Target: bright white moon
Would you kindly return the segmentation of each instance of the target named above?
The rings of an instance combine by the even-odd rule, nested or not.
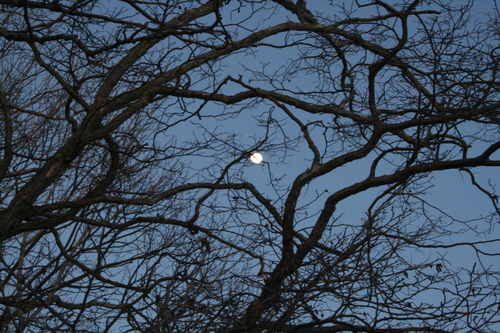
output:
[[[258,164],[262,162],[263,161],[263,157],[261,153],[255,152],[250,157],[251,162],[255,163],[253,164]]]

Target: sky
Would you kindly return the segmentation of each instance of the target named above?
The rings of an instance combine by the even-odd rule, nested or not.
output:
[[[303,141],[282,148],[279,144],[283,137],[296,135],[299,131],[298,125],[289,120],[282,110],[268,101],[255,106],[247,105],[237,117],[230,114],[222,121],[215,121],[208,116],[225,112],[224,107],[218,103],[208,103],[199,111],[202,118],[199,122],[196,117],[165,132],[163,140],[175,139],[179,144],[196,139],[203,141],[204,136],[217,130],[222,141],[217,156],[211,155],[211,149],[196,156],[185,157],[180,160],[192,169],[186,168],[186,172],[191,172],[192,181],[208,179],[208,175],[218,176],[224,166],[244,154],[258,150],[263,156],[263,163],[255,164],[246,156],[231,169],[227,179],[244,179],[254,184],[265,197],[278,202],[286,187],[302,172],[311,165],[312,153]],[[480,240],[499,238],[498,216],[489,221],[486,213],[493,211],[489,198],[471,185],[469,176],[464,172],[454,170],[436,173],[426,181],[427,193],[421,197],[431,205],[441,208],[443,212],[464,220],[476,220],[472,225],[476,230],[472,229],[461,236],[450,236],[442,242],[465,241],[471,237]],[[298,229],[307,230],[315,220],[327,196],[336,191],[364,179],[375,156],[371,155],[368,160],[350,163],[310,183],[303,192],[299,204],[309,213],[296,223]],[[264,69],[270,76],[274,73],[285,74],[289,63],[290,49],[263,48],[264,51],[243,53],[227,57],[217,77],[220,81],[227,75],[237,78],[241,75],[242,80],[256,87],[270,88],[270,83],[258,79],[249,69],[257,71]],[[338,206],[333,218],[340,231],[349,226],[358,226],[363,224],[366,218],[366,212],[372,201],[381,192],[381,188],[344,199]],[[443,263],[454,268],[472,269],[478,261],[471,248],[463,247]],[[483,167],[476,170],[477,181],[486,188],[491,180],[491,187],[499,186],[500,174],[497,169]],[[282,126],[269,133],[273,139],[259,146],[260,139],[267,133],[263,125],[272,117],[283,121]],[[257,15],[254,20],[262,20],[261,26],[269,25],[292,14],[280,11],[264,19]],[[314,76],[303,75],[291,76],[290,81],[285,83],[291,87],[302,84]],[[477,1],[477,12],[488,12],[495,4],[494,0]],[[221,88],[224,93],[235,93],[244,89],[233,81]],[[318,120],[323,116],[313,116],[292,110],[303,122]],[[322,10],[322,0],[310,0],[306,2],[312,11]],[[481,248],[492,253],[498,253],[498,243],[490,243]],[[431,254],[437,258],[452,250],[444,248]],[[429,253],[409,253],[408,257],[417,260]],[[313,131],[314,138],[321,142],[323,134],[321,130]],[[484,257],[487,263],[499,268],[500,264],[494,258],[490,263],[488,257]],[[429,219],[437,218],[441,212],[431,209]],[[267,42],[282,41],[283,35],[270,38]],[[200,88],[207,87],[207,82],[198,82],[193,85]],[[201,103],[195,103],[188,108],[195,111]],[[461,226],[452,223],[447,226],[452,230]],[[233,11],[231,19],[237,20],[238,14]],[[465,1],[453,1],[454,6]],[[479,21],[484,16],[477,14]],[[214,160],[219,163],[213,167]],[[379,172],[384,173],[383,167]]]

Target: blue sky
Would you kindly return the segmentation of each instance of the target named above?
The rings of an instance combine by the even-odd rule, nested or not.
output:
[[[182,148],[194,142],[201,147],[193,155],[179,156],[165,162],[179,167],[183,174],[173,180],[181,182],[185,176],[188,182],[207,181],[214,182],[227,166],[236,161],[224,177],[224,183],[248,181],[281,212],[290,186],[294,179],[310,167],[313,154],[301,134],[299,125],[281,108],[271,101],[257,99],[230,106],[209,102],[199,111],[200,119],[194,114],[204,102],[185,99],[186,112],[192,112],[189,120],[158,131],[150,140],[163,143],[175,156]],[[478,258],[470,246],[445,247],[453,242],[494,240],[499,238],[498,215],[492,215],[493,207],[489,198],[470,183],[470,177],[465,171],[440,171],[419,181],[426,192],[405,197],[417,212],[425,206],[429,215],[424,216],[407,212],[401,215],[397,204],[384,206],[384,222],[388,227],[400,227],[409,232],[421,226],[441,219],[442,223],[435,223],[446,235],[437,240],[446,246],[438,249],[409,250],[401,255],[410,263],[425,260],[440,260],[446,268],[471,270],[481,263],[500,271],[500,264],[495,256],[482,255]],[[299,97],[305,100],[314,100],[306,94],[321,84],[314,70],[291,73],[293,68],[308,65],[314,69],[313,53],[305,52],[305,45],[313,40],[285,32],[263,41],[271,44],[300,41],[300,46],[281,48],[262,46],[232,55],[220,62],[202,67],[212,76],[210,81],[202,77],[204,73],[200,71],[191,76],[191,88],[211,92],[229,75],[233,78],[253,87]],[[238,201],[238,191],[219,191],[205,202],[204,213],[196,223],[205,228],[213,227],[219,234],[233,240],[241,239],[241,246],[248,245],[255,234],[262,237],[256,247],[267,261],[275,265],[281,244],[279,226],[266,226],[268,212],[254,200]],[[309,232],[329,195],[366,178],[377,155],[373,152],[364,159],[346,164],[310,182],[301,192],[295,229],[305,235]],[[321,240],[333,247],[342,243],[344,237],[352,236],[364,224],[373,201],[386,187],[379,187],[351,196],[339,203],[331,222],[332,232]],[[289,110],[303,123],[309,123],[311,135],[326,160],[342,154],[356,146],[356,142],[344,142],[334,127],[333,116],[328,114],[311,115],[289,105]],[[173,97],[152,113],[163,121],[172,123],[186,117]],[[294,18],[291,13],[280,10],[271,14],[257,13],[246,25],[257,22],[263,27]],[[485,188],[498,186],[500,179],[498,169],[484,167],[475,169],[476,181]],[[158,238],[148,244],[148,234],[136,236],[131,229],[122,240],[137,238],[136,243],[130,242],[127,249],[146,247],[156,242],[172,240]],[[179,201],[183,209],[179,215],[184,218],[192,213],[195,200],[206,192],[197,190],[190,200],[182,196]],[[402,160],[397,157],[391,157],[381,161],[376,175],[392,172]],[[223,22],[232,22],[247,15],[243,10],[240,14],[232,7],[239,2],[234,1],[223,10]],[[253,291],[263,283],[258,276],[259,263],[251,258],[254,267],[242,267],[253,271],[248,277],[255,284],[247,287]],[[169,202],[153,207],[148,207],[136,214],[171,214]],[[247,89],[235,81],[229,81],[220,88],[221,93],[234,94]],[[416,304],[428,297],[438,304],[443,294],[431,289],[412,301]],[[492,11],[495,0],[476,1],[475,13]],[[249,159],[248,154],[256,150],[264,155],[264,163],[255,165]],[[337,94],[325,94],[314,103],[339,103]],[[480,249],[490,253],[498,253],[498,241],[479,245]],[[310,0],[307,4],[313,12],[322,10],[326,1]],[[478,154],[485,145],[477,141],[471,149],[470,155]],[[462,124],[463,132],[475,132],[478,125]],[[499,130],[493,127],[482,134],[498,138]],[[182,53],[187,59],[191,56],[186,48],[169,54],[173,57]],[[125,251],[105,258],[109,261],[132,253]],[[336,63],[330,67],[332,75],[339,75],[340,66]],[[310,58],[294,63],[300,50]],[[167,49],[162,44],[150,58],[153,59]],[[174,265],[164,259],[165,263],[162,267],[168,274]],[[202,237],[198,234],[181,241],[187,244]],[[263,240],[266,231],[275,243],[271,246]],[[371,6],[359,11],[359,15],[370,15]],[[363,54],[353,54],[353,63],[362,59]],[[366,82],[360,79],[357,87],[362,92]],[[179,227],[177,238],[187,231]],[[428,267],[429,274],[435,273],[436,267]],[[478,14],[477,20],[483,22],[484,14]],[[338,305],[332,300],[328,305],[333,308]],[[401,82],[396,80],[394,89],[398,89]],[[243,36],[253,31],[240,30]],[[122,7],[123,2],[109,1]],[[75,234],[83,231],[74,226]],[[457,6],[465,1],[452,1]],[[202,147],[209,140],[211,145]],[[69,227],[68,236],[74,230]],[[388,77],[395,72],[387,72]]]

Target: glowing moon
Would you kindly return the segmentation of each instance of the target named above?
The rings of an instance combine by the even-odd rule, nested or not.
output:
[[[253,164],[258,164],[262,163],[263,159],[263,158],[262,154],[258,152],[254,152],[250,157],[251,162],[255,163]]]

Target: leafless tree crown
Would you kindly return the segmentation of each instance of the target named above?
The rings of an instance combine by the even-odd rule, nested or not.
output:
[[[500,328],[499,208],[496,187],[500,165],[500,86],[498,76],[500,56],[500,16],[494,0],[470,2],[434,0],[364,1],[244,0],[0,0],[0,332],[286,332],[309,333],[360,332],[368,333],[407,332],[498,332]],[[248,157],[255,151],[263,153],[264,163],[252,164]]]

